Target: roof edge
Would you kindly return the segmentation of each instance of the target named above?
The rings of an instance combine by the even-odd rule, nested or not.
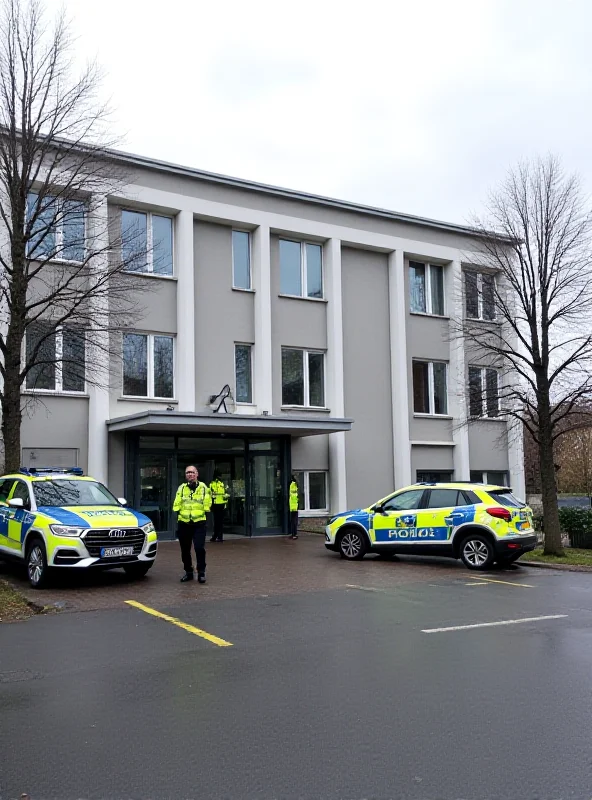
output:
[[[265,194],[269,194],[306,202],[384,218],[415,225],[433,228],[463,235],[478,236],[480,231],[472,227],[394,211],[302,191],[285,188],[189,167],[162,160],[118,150],[109,149],[107,152],[110,157],[128,164],[132,164],[154,170],[190,177],[211,183],[215,183]]]

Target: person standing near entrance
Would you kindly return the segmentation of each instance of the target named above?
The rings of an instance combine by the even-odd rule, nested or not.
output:
[[[298,539],[298,504],[299,489],[298,484],[294,475],[292,475],[289,490],[289,501],[290,523],[290,539]]]
[[[210,539],[210,542],[223,541],[223,527],[225,510],[229,498],[228,489],[223,482],[219,471],[215,471],[209,488],[211,493],[213,506],[214,530],[213,535]]]
[[[206,484],[199,481],[199,474],[196,466],[188,466],[185,471],[186,482],[179,486],[174,500],[173,509],[178,515],[177,537],[180,543],[183,565],[185,573],[180,582],[193,581],[194,575],[191,553],[192,543],[195,550],[197,572],[199,583],[205,583],[206,560],[205,549],[206,527],[206,515],[211,509],[212,500],[210,491]]]

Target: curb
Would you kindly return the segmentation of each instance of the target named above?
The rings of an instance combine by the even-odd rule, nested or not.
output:
[[[548,563],[543,562],[523,561],[519,559],[514,563],[523,567],[532,567],[537,568],[550,569],[559,571],[580,572],[592,573],[592,566]]]

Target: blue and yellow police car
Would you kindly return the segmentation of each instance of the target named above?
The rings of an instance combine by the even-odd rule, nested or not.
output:
[[[36,589],[46,584],[50,571],[61,569],[111,568],[122,567],[131,578],[142,578],[154,564],[158,545],[154,525],[148,517],[127,507],[123,498],[118,499],[101,483],[83,474],[80,468],[62,469],[50,468],[22,469],[17,473],[0,477],[0,556],[25,562],[30,583]]]
[[[375,552],[387,557],[400,553],[441,556],[461,559],[470,570],[486,570],[496,561],[500,564],[509,564],[537,545],[531,509],[514,495],[510,487],[463,482],[446,483],[419,483],[399,490],[368,507],[338,514],[329,520],[326,528],[325,545],[327,549],[340,553],[343,558],[351,560],[362,559],[367,552]]]

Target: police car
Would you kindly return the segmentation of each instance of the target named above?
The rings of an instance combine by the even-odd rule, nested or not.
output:
[[[106,487],[92,478],[83,476],[81,469],[33,468],[0,477],[0,557],[17,559],[26,563],[29,580],[34,589],[46,584],[49,571],[55,569],[115,568],[122,567],[131,578],[142,578],[153,565],[157,550],[157,535],[150,519],[144,515],[125,507],[125,500],[115,498]]]
[[[486,570],[496,561],[500,564],[509,564],[534,547],[537,541],[533,526],[532,510],[512,494],[509,487],[463,482],[450,483],[419,483],[400,490],[386,497],[369,507],[338,514],[330,519],[326,528],[325,547],[340,554],[344,559],[359,560],[368,552],[375,552],[387,557],[402,553],[460,558],[469,569]]]

